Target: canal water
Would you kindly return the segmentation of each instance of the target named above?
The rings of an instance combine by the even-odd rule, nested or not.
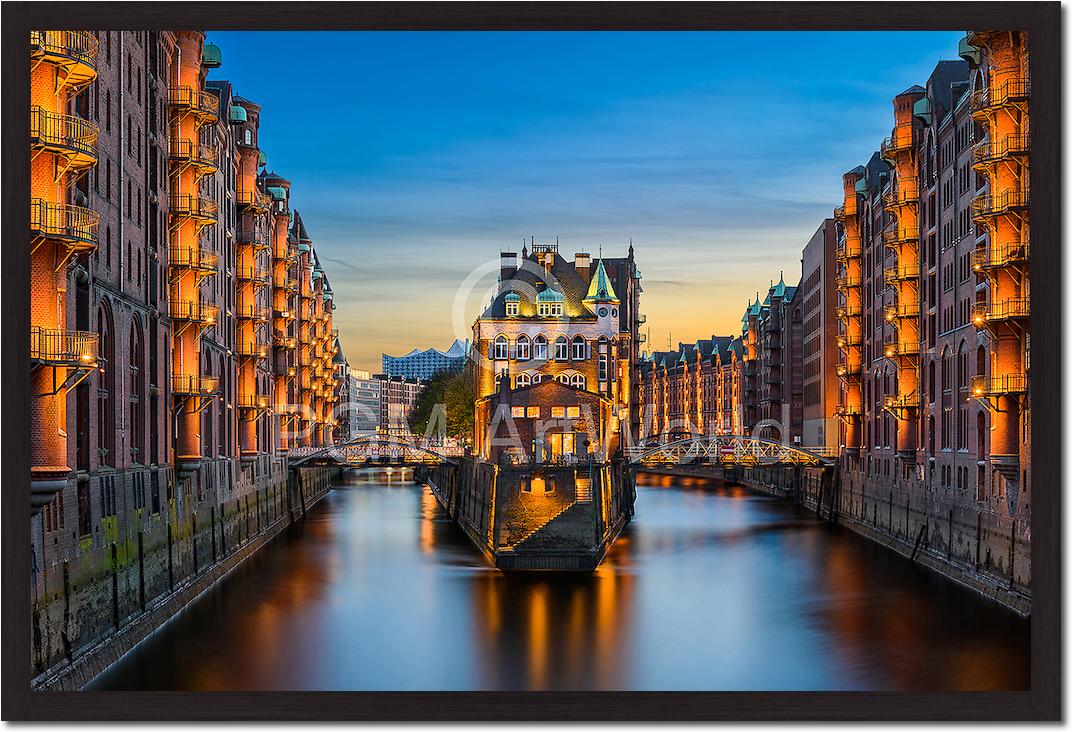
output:
[[[1029,687],[1029,622],[979,596],[849,532],[827,526],[793,505],[736,487],[689,478],[641,477],[635,517],[596,574],[503,574],[487,567],[428,491],[397,474],[342,481],[308,515],[94,681],[92,689],[289,690],[468,690],[527,689],[679,690],[1022,689]]]

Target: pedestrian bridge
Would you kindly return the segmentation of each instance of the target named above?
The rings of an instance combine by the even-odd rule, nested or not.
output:
[[[338,466],[349,467],[399,466],[404,467],[428,466],[455,462],[454,458],[461,457],[464,450],[459,446],[439,444],[424,440],[414,440],[390,435],[363,435],[341,443],[325,447],[291,449],[288,454],[290,467]]]
[[[663,441],[661,436],[656,435],[645,439],[638,445],[627,448],[625,452],[628,461],[636,466],[667,467],[690,465],[712,465],[753,467],[760,466],[800,466],[833,467],[836,462],[836,455],[833,451],[801,448],[765,439],[732,435],[698,435]]]

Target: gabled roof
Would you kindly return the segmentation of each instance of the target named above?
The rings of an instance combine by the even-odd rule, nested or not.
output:
[[[549,272],[545,270],[540,258],[545,254],[537,250],[520,259],[519,268],[509,276],[509,280],[501,285],[499,291],[482,314],[481,318],[506,318],[506,295],[513,291],[519,298],[521,316],[535,316],[537,302],[559,301],[564,303],[564,316],[573,319],[596,319],[584,303],[589,283],[575,270],[572,262],[568,262],[556,252]],[[561,300],[547,300],[559,296]],[[543,295],[548,289],[554,292]]]
[[[592,277],[586,296],[584,302],[602,302],[615,303],[619,302],[604,266],[602,258],[597,263],[596,271]]]

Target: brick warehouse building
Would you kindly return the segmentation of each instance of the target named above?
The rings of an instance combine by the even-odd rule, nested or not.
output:
[[[472,366],[475,370],[476,428],[474,452],[485,460],[499,461],[505,451],[486,439],[500,409],[509,406],[525,412],[509,417],[522,423],[520,444],[505,452],[514,460],[566,461],[592,453],[604,460],[618,449],[622,436],[631,430],[636,385],[635,366],[638,356],[640,274],[635,265],[632,245],[626,258],[600,258],[593,264],[589,253],[578,252],[571,263],[558,254],[558,244],[533,244],[531,253],[524,246],[519,260],[516,252],[502,252],[499,292],[473,326]],[[527,420],[538,420],[541,425],[530,425]]]
[[[894,98],[894,130],[871,160],[844,175],[845,201],[834,213],[839,223],[840,410],[845,456],[841,511],[856,521],[911,544],[919,535],[948,561],[1024,594],[1030,586],[1029,279],[1027,38],[1020,32],[971,32],[960,42],[961,60],[940,62],[924,86],[914,86]]]
[[[251,537],[283,511],[287,449],[323,445],[330,439],[336,395],[332,291],[301,219],[290,207],[288,182],[267,170],[258,138],[259,106],[235,95],[229,82],[205,80],[206,72],[221,65],[221,52],[198,32],[57,32],[31,34],[31,225],[32,495],[34,671],[42,673],[123,624]]]

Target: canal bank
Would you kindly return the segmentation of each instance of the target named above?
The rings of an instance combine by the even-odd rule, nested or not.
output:
[[[379,482],[354,475],[337,484],[301,521],[262,549],[92,683],[90,690],[800,690],[988,690],[1028,688],[1030,623],[1006,609],[792,503],[708,479],[643,476],[637,490],[637,512],[594,573],[504,573],[491,569],[429,490],[397,475]]]
[[[70,562],[62,565],[63,589],[34,608],[35,640],[45,635],[62,639],[66,654],[31,681],[34,691],[77,690],[127,654],[294,523],[303,520],[310,509],[330,490],[339,469],[317,468],[278,473],[278,480],[266,481],[262,492],[255,490],[232,501],[191,500],[170,502],[170,513],[137,533],[136,550],[119,551],[114,541],[110,547],[84,547],[72,570]],[[70,644],[72,622],[78,622],[83,640],[76,650]],[[102,569],[92,570],[102,565],[100,555],[111,556]]]

